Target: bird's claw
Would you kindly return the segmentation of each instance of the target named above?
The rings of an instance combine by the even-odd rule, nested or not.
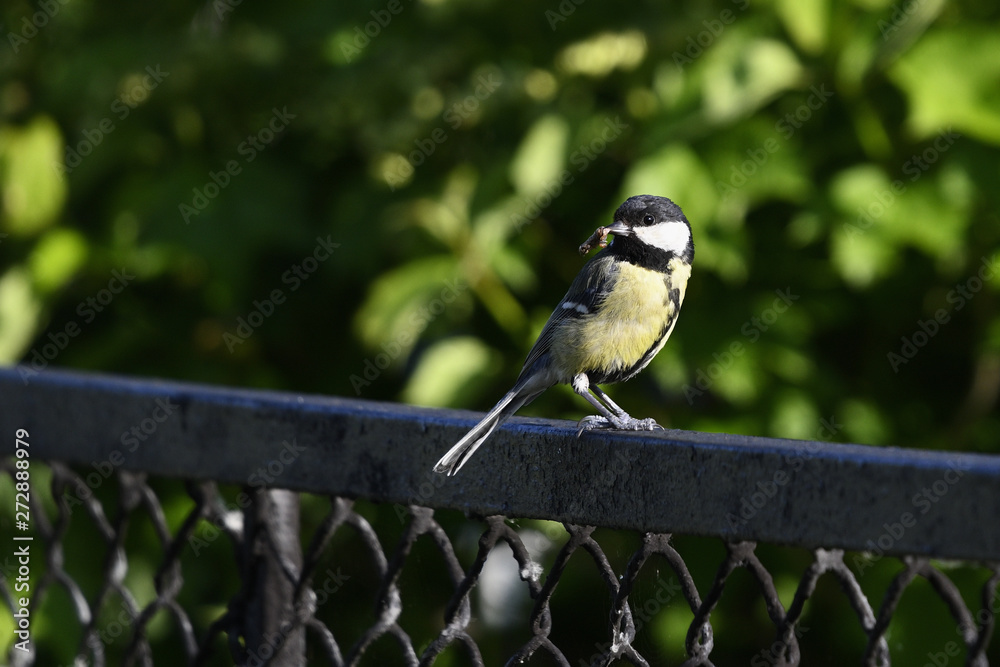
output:
[[[632,425],[629,430],[643,430],[647,431],[658,430],[666,430],[662,426],[657,423],[653,418],[648,418],[640,420],[632,418],[630,418]]]
[[[614,428],[608,419],[601,416],[592,415],[582,418],[578,424],[577,438],[578,438],[586,431],[601,429],[607,429]]]
[[[595,415],[582,418],[578,424],[577,438],[586,431],[603,429],[641,431],[664,430],[653,418],[636,419],[628,415],[607,417]]]

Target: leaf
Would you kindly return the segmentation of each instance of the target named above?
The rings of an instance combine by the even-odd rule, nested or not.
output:
[[[635,163],[625,177],[625,195],[654,194],[668,197],[677,203],[691,222],[695,238],[697,266],[709,267],[732,280],[740,280],[747,272],[746,260],[742,253],[733,243],[731,233],[729,239],[721,239],[708,233],[707,228],[713,221],[719,197],[710,174],[696,153],[683,144],[670,144],[651,156]]]
[[[857,288],[864,288],[880,279],[892,274],[896,269],[899,258],[894,248],[879,235],[871,233],[855,234],[850,230],[849,223],[845,222],[844,226],[834,231],[831,237],[831,261],[845,282]]]
[[[42,304],[33,292],[28,270],[19,265],[10,268],[0,278],[0,363],[8,364],[16,362],[25,352],[40,324]]]
[[[85,238],[75,230],[64,228],[57,228],[46,233],[34,248],[29,259],[29,267],[35,285],[42,293],[53,292],[59,289],[83,266],[88,254],[88,246]]]
[[[1000,77],[1000,33],[989,27],[964,25],[938,29],[924,36],[888,70],[888,74],[906,94],[909,100],[908,125],[918,138],[932,137],[942,128],[953,125],[957,131],[1000,145],[1000,88],[996,85]]]
[[[712,380],[711,391],[732,403],[739,405],[747,405],[753,402],[762,390],[763,380],[762,375],[759,370],[759,363],[755,348],[751,345],[747,345],[745,353],[737,356],[723,357],[730,363],[725,365],[718,361],[714,361],[708,365],[704,372]]]
[[[704,101],[704,113],[713,122],[722,123],[750,113],[767,102],[780,91],[797,87],[803,76],[803,69],[796,55],[785,43],[768,39],[761,39],[747,29],[732,28],[719,38],[718,42],[705,57],[705,66],[702,72],[702,85]]]
[[[450,256],[437,256],[413,261],[401,267],[382,274],[371,287],[367,298],[355,317],[355,328],[362,341],[370,348],[391,348],[394,358],[408,353],[428,325],[458,300],[467,288],[466,283],[459,277],[457,260]]]
[[[877,405],[869,401],[856,398],[851,398],[845,400],[837,409],[837,417],[843,420],[846,438],[850,441],[876,445],[887,443],[890,430],[883,417]]]
[[[782,393],[777,399],[769,430],[772,436],[779,437],[811,440],[815,438],[820,425],[820,416],[813,402],[808,395],[801,391],[795,390],[789,390]]]
[[[684,144],[674,143],[665,146],[650,156],[637,161],[627,173],[624,180],[624,195],[651,194],[669,197],[680,205],[690,220],[706,221],[713,217],[717,198],[712,179],[698,155]]]
[[[45,116],[40,116],[24,127],[7,126],[0,128],[0,194],[2,198],[2,209],[0,213],[0,226],[20,235],[32,235],[52,224],[60,214],[67,195],[66,181],[60,169],[64,169],[62,158],[62,139],[58,128],[52,120]]]
[[[518,192],[524,195],[531,196],[541,192],[554,181],[558,180],[565,163],[566,147],[569,135],[569,126],[561,116],[550,114],[539,119],[528,131],[518,147],[510,166],[510,178]]]
[[[831,195],[837,207],[845,214],[842,227],[845,236],[858,252],[868,250],[867,259],[876,261],[885,256],[888,249],[879,252],[875,247],[881,243],[893,248],[906,245],[916,248],[925,254],[940,260],[951,260],[962,251],[965,230],[969,223],[972,194],[971,178],[960,165],[951,165],[933,173],[921,171],[908,161],[902,170],[907,177],[890,180],[881,169],[872,165],[862,165],[843,171],[835,177],[831,186]],[[849,246],[841,246],[840,261],[854,261],[855,270],[860,268],[860,257],[849,260],[843,253],[850,252]],[[884,272],[869,266],[863,273],[872,278]]]
[[[827,0],[778,0],[775,6],[779,17],[799,48],[811,54],[817,54],[822,52],[826,46],[828,37],[830,8]]]
[[[619,33],[604,32],[586,40],[569,45],[559,55],[557,61],[561,70],[571,74],[582,74],[596,78],[605,77],[617,68],[626,71],[634,69],[645,59],[648,49],[645,35],[636,29]]]
[[[459,403],[466,387],[478,378],[490,376],[489,367],[497,361],[496,356],[485,344],[473,337],[458,337],[446,339],[431,346],[420,356],[416,369],[403,391],[403,400],[407,403],[430,406],[447,406]]]

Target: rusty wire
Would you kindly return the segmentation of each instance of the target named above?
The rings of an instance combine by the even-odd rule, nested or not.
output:
[[[597,569],[611,605],[605,638],[609,648],[592,658],[591,665],[604,666],[619,662],[646,667],[650,662],[634,647],[638,630],[632,604],[635,583],[652,556],[662,557],[678,579],[680,592],[693,617],[685,639],[686,666],[711,666],[715,637],[711,619],[733,572],[743,569],[756,581],[775,632],[771,665],[799,665],[802,661],[796,629],[820,578],[827,575],[837,580],[867,639],[861,663],[873,666],[892,664],[886,634],[900,601],[912,582],[922,577],[944,602],[959,631],[969,666],[983,667],[995,624],[993,607],[1000,583],[1000,563],[978,563],[988,574],[977,609],[970,609],[953,580],[926,558],[902,557],[901,568],[875,609],[839,549],[817,549],[799,580],[792,602],[786,610],[753,542],[725,543],[726,554],[708,586],[699,590],[681,554],[675,549],[668,534],[644,533],[622,572],[616,572],[589,526],[564,525],[567,535],[547,573],[533,559],[520,534],[503,516],[476,518],[482,528],[473,562],[463,567],[451,539],[429,507],[405,507],[407,519],[399,540],[389,548],[349,499],[335,497],[298,560],[288,558],[286,550],[265,530],[247,531],[240,513],[227,508],[214,482],[186,482],[186,491],[194,505],[176,528],[169,526],[160,502],[145,474],[117,471],[114,476],[118,485],[117,505],[107,509],[92,495],[78,499],[83,513],[96,530],[104,553],[100,588],[87,596],[66,569],[65,537],[72,521],[82,520],[67,503],[67,490],[87,483],[65,464],[50,463],[51,483],[47,490],[33,484],[30,501],[34,529],[45,553],[41,574],[36,577],[31,604],[35,610],[56,588],[68,595],[81,636],[75,664],[101,666],[109,663],[97,624],[103,609],[117,601],[129,618],[124,665],[157,665],[148,636],[149,624],[159,612],[166,611],[178,634],[188,665],[201,665],[218,656],[220,636],[225,636],[231,661],[248,665],[246,613],[256,592],[249,584],[225,601],[226,611],[205,627],[199,627],[179,600],[185,584],[181,560],[203,522],[211,522],[232,544],[242,580],[247,581],[252,557],[269,559],[292,588],[287,634],[304,631],[315,656],[336,667],[357,665],[376,641],[387,635],[399,647],[402,665],[429,666],[453,644],[475,665],[487,665],[474,633],[469,630],[473,619],[472,592],[495,546],[507,543],[534,605],[525,621],[531,636],[507,660],[508,665],[521,664],[542,651],[557,664],[569,667],[570,659],[550,638],[554,622],[551,600],[571,559],[589,559]],[[349,644],[318,618],[314,578],[337,532],[348,527],[371,558],[381,583],[376,596],[375,622]],[[420,605],[420,600],[404,600],[398,581],[417,540],[426,536],[440,554],[453,590],[435,637],[420,648],[398,622],[404,605]],[[125,546],[127,531],[140,515],[152,523],[162,558],[153,578],[156,597],[142,607],[124,582],[130,566]],[[0,595],[11,614],[15,607],[9,560],[2,569]],[[12,666],[35,664],[35,653],[11,650],[6,658]],[[6,460],[0,469],[13,478],[14,467]],[[46,493],[52,502],[41,502]]]

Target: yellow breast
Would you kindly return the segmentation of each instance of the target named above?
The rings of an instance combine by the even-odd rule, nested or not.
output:
[[[671,331],[684,297],[687,282],[690,275],[690,266],[676,259],[671,261],[666,274],[625,263],[619,264],[619,273],[610,298],[606,299],[595,312],[563,321],[561,335],[555,336],[552,352],[560,369],[572,369],[573,374],[596,370],[610,375],[633,367],[646,356],[650,358],[662,347]]]

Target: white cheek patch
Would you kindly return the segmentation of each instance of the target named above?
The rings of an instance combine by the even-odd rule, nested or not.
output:
[[[690,228],[684,222],[663,222],[647,227],[636,226],[632,231],[633,236],[639,240],[651,246],[676,254],[682,254],[687,247],[691,239]]]

